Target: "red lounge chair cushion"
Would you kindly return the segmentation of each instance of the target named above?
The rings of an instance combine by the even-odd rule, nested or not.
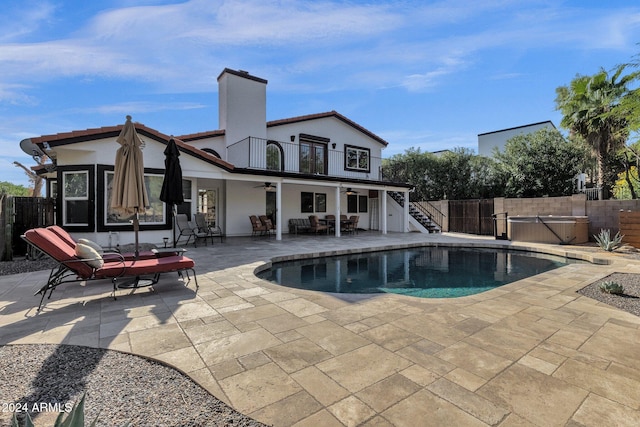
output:
[[[32,244],[46,253],[58,262],[63,264],[76,273],[82,278],[90,278],[93,273],[93,268],[78,259],[75,253],[75,249],[70,246],[61,238],[55,233],[50,230],[42,228],[28,230],[25,234],[25,238]]]
[[[136,260],[134,261],[126,260],[122,263],[108,263],[102,268],[95,271],[95,278],[110,278],[124,276],[139,276],[183,270],[188,269],[192,269],[195,265],[194,261],[188,257],[178,256],[169,256],[155,259]]]
[[[46,228],[59,236],[62,240],[70,246],[75,248],[76,243],[75,241],[68,232],[61,227],[56,225],[53,225]]]
[[[55,233],[67,244],[75,250],[76,242],[68,232],[61,227],[56,225],[47,227],[47,229]],[[122,259],[135,260],[135,254],[131,253],[124,253],[108,252],[103,254],[103,258],[105,262],[121,261]],[[158,257],[159,256],[151,251],[140,251],[139,254],[138,259],[149,259]],[[79,242],[85,239],[79,239]]]

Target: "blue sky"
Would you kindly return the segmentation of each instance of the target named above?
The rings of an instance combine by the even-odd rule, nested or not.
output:
[[[414,146],[428,152],[459,147],[477,148],[477,134],[548,120],[559,126],[561,116],[555,109],[555,88],[569,83],[577,74],[591,74],[631,60],[640,50],[640,6],[636,1],[482,0],[441,1],[219,0],[166,1],[100,0],[3,0],[0,28],[0,180],[27,185],[26,175],[11,163],[16,160],[32,166],[34,160],[20,151],[18,144],[23,138],[125,123],[125,115],[167,134],[177,135],[218,129],[217,77],[224,68],[242,69],[267,80],[267,120],[335,110],[389,141],[385,158]]]

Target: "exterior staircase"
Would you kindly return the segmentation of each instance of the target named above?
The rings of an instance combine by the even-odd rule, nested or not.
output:
[[[441,232],[441,226],[436,221],[433,215],[423,208],[420,204],[413,202],[409,202],[409,215],[419,223],[429,233],[437,233]],[[388,191],[388,193],[392,199],[402,207],[404,207],[404,197],[403,193],[399,192]]]

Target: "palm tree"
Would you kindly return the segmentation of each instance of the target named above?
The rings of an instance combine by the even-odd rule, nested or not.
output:
[[[569,86],[562,86],[556,89],[556,107],[563,115],[561,126],[569,130],[571,134],[581,137],[591,148],[596,156],[598,169],[597,180],[601,199],[605,187],[611,187],[612,182],[605,182],[604,166],[606,157],[620,148],[624,147],[629,134],[629,125],[625,108],[620,108],[620,103],[630,92],[627,85],[638,77],[638,73],[621,76],[626,66],[622,65],[616,68],[611,76],[604,69],[592,76],[578,76],[572,80]]]

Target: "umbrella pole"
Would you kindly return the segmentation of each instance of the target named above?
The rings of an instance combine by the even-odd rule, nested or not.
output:
[[[133,221],[134,232],[135,238],[135,259],[137,260],[139,257],[139,216],[138,207],[135,207],[135,213]]]
[[[172,230],[173,244],[173,248],[176,248],[177,243],[176,238],[176,216],[177,208],[175,204],[172,204]]]

